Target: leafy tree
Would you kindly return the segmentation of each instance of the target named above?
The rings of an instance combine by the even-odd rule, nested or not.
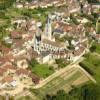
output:
[[[87,0],[89,4],[90,3],[99,3],[99,0]]]
[[[79,88],[73,89],[70,93],[71,96],[74,96],[78,98],[77,100],[100,100],[100,94],[99,96],[100,92],[100,86],[99,85],[89,84],[90,85],[85,85]]]
[[[46,99],[44,100],[73,100],[69,98],[71,97],[66,93],[65,92],[64,90],[59,90],[61,91],[58,91],[56,95],[46,95]]]
[[[73,23],[77,25],[79,24],[79,23],[76,18],[75,18],[73,14],[70,14],[70,18]]]
[[[0,39],[4,39],[3,38],[6,32],[4,27],[2,26],[0,26]]]
[[[83,86],[82,87],[76,88],[75,88],[68,93],[67,93],[63,90],[58,91],[56,94],[57,95],[46,95],[46,98],[43,100],[100,100],[100,85],[95,84],[97,85],[93,84],[88,84]]]
[[[39,63],[34,59],[30,60],[32,61],[29,61],[30,66],[33,67]]]
[[[90,46],[90,51],[93,52],[95,52],[96,48],[96,46],[94,44],[91,48]]]
[[[96,31],[99,35],[100,31],[100,20],[99,18],[96,24]]]
[[[57,63],[59,68],[63,68],[67,66],[66,65],[70,62],[68,62],[64,59],[56,59],[55,62],[56,60],[56,65]]]
[[[15,1],[16,3],[16,0],[0,0],[0,10],[4,10],[12,6]]]
[[[28,2],[32,2],[32,0],[25,0]]]

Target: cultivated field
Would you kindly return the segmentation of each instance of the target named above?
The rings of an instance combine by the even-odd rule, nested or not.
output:
[[[63,89],[67,92],[71,90],[74,86],[81,85],[89,81],[89,78],[82,72],[84,71],[82,71],[78,68],[76,67],[74,67],[65,72],[60,75],[61,76],[56,77],[52,80],[46,84],[42,87],[38,89],[33,89],[35,90],[31,89],[31,93],[35,93],[35,94],[39,99],[40,97],[40,100],[47,94],[53,94],[57,92],[59,90]]]

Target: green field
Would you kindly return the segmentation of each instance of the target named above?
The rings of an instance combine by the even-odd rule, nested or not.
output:
[[[52,74],[53,72],[54,74],[54,71],[52,67],[53,66],[49,66],[46,64],[40,64],[34,59],[32,59],[30,63],[29,61],[29,66],[31,67],[29,67],[31,71],[37,75],[41,78],[45,78]]]
[[[96,81],[100,83],[100,55],[98,54],[92,53],[88,53],[90,54],[85,55],[85,60],[82,62],[81,63],[84,68],[85,66],[85,68],[88,72],[92,73],[92,74],[96,80]]]
[[[35,67],[32,68],[32,72],[36,74],[37,75],[42,78],[46,78],[47,77],[53,73],[54,73],[54,70],[47,65],[45,64],[36,64]]]

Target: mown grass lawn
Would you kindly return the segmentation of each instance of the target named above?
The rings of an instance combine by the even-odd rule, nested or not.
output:
[[[45,64],[37,64],[33,67],[32,68],[32,72],[39,76],[39,77],[44,78],[45,78],[54,73],[54,70],[47,65]]]
[[[85,56],[85,60],[82,62],[81,63],[84,67],[85,65],[85,69],[86,68],[88,72],[92,72],[92,74],[96,80],[96,81],[100,83],[100,56],[95,55],[95,53],[90,53],[86,55]],[[98,55],[99,55],[99,54],[98,53]]]
[[[52,74],[53,72],[54,74],[54,70],[53,67],[46,64],[40,64],[34,59],[33,59],[29,62],[29,66],[31,67],[29,67],[32,72],[41,78],[45,78]]]

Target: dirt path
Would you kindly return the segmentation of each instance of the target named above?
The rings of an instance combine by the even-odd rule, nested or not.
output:
[[[26,91],[20,93],[15,96],[15,100],[18,100],[20,97],[29,96],[33,99],[31,100],[38,100],[38,98],[29,91],[28,90],[24,90]]]
[[[89,81],[88,77],[84,75],[80,77],[72,83],[72,84],[76,86],[82,84],[83,84],[88,81]]]

